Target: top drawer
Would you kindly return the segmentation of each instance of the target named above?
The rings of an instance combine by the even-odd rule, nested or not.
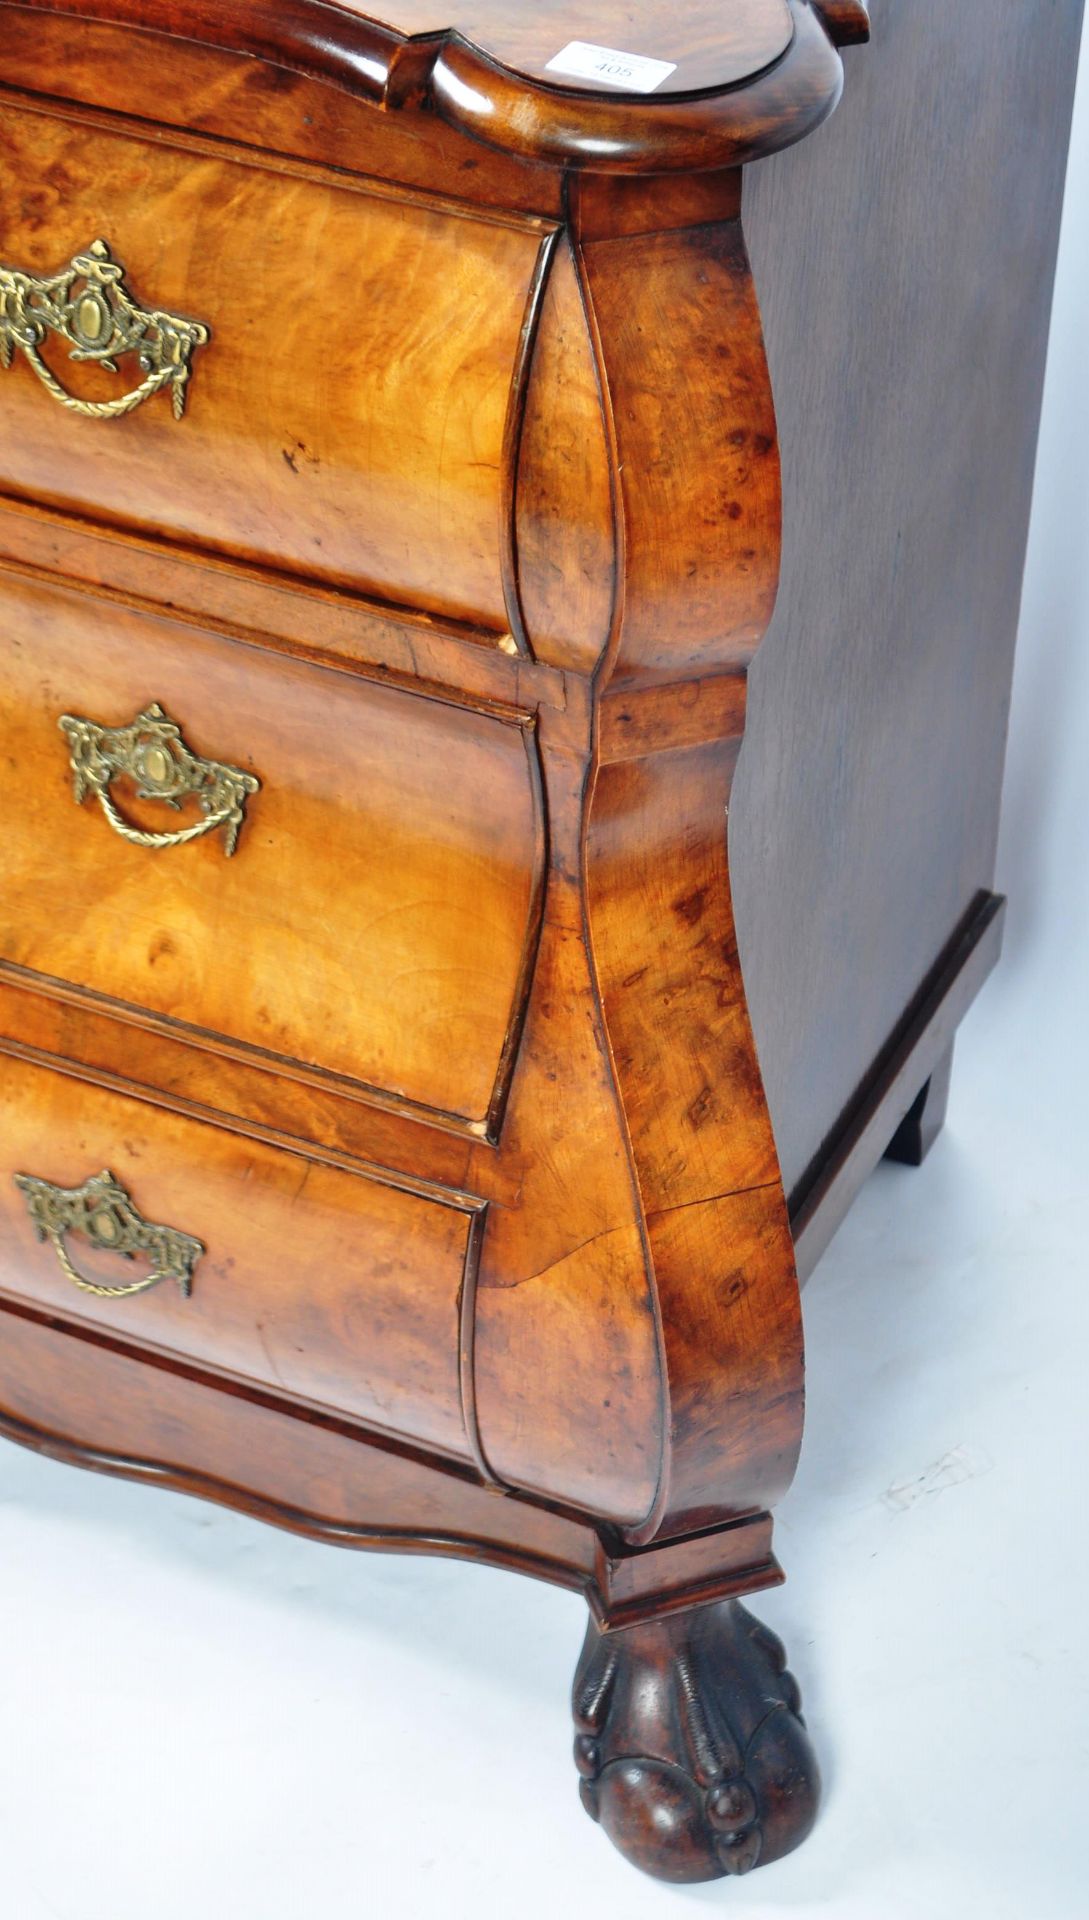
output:
[[[502,573],[505,433],[526,308],[543,234],[535,223],[479,218],[320,175],[300,164],[171,144],[178,135],[139,139],[94,122],[48,115],[0,101],[0,266],[7,271],[8,313],[16,306],[11,274],[54,285],[28,300],[71,309],[67,332],[48,325],[30,356],[9,334],[10,369],[0,373],[0,487],[491,628],[506,629]],[[144,313],[200,323],[208,339],[166,332],[167,355],[189,356],[184,416],[175,420],[170,391],[156,391],[121,417],[93,417],[70,408],[40,372],[78,402],[113,403],[147,381],[137,350],[120,355],[113,373],[92,357],[105,344],[110,316],[84,274],[58,288],[57,278],[99,240],[125,272],[119,288]],[[154,326],[144,338],[155,354],[163,330]]]

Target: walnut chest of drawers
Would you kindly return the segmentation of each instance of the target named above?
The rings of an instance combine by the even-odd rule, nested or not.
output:
[[[941,1124],[955,1026],[998,953],[1002,903],[990,892],[1005,725],[1081,0],[1057,0],[1044,22],[989,0],[693,0],[580,14],[568,1],[346,0],[3,0],[0,19],[0,1428],[11,1438],[82,1464],[178,1486],[343,1545],[470,1555],[581,1590],[593,1614],[574,1695],[583,1802],[636,1864],[672,1880],[741,1872],[798,1844],[815,1817],[818,1775],[780,1648],[739,1602],[778,1579],[769,1515],[792,1478],[802,1432],[800,1287],[880,1154],[918,1160]]]

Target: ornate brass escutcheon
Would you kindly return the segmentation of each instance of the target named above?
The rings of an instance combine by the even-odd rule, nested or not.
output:
[[[65,409],[93,419],[113,419],[125,416],[157,392],[170,387],[175,420],[184,414],[192,356],[212,338],[208,325],[160,310],[140,308],[124,285],[125,267],[112,259],[107,243],[97,238],[85,254],[78,254],[56,275],[39,277],[0,265],[0,368],[10,368],[16,348],[21,350],[44,387]],[[67,391],[48,366],[39,351],[51,333],[67,343],[72,362],[93,362],[116,374],[118,356],[137,353],[144,378],[137,387],[111,401],[85,402]]]
[[[194,1268],[206,1249],[200,1241],[169,1227],[146,1222],[124,1188],[107,1169],[74,1189],[66,1189],[30,1175],[15,1174],[15,1183],[26,1199],[28,1211],[40,1241],[50,1240],[64,1274],[78,1289],[99,1299],[123,1299],[148,1291],[165,1280],[174,1280],[187,1298],[192,1292]],[[152,1272],[129,1284],[112,1287],[91,1282],[80,1274],[67,1253],[65,1234],[78,1231],[97,1249],[131,1260],[143,1255],[151,1262]]]
[[[236,767],[197,756],[185,745],[180,729],[156,703],[145,709],[129,727],[109,728],[79,716],[63,715],[57,723],[69,744],[74,796],[78,805],[93,793],[113,830],[131,844],[152,849],[180,846],[222,828],[228,858],[234,853],[248,797],[259,792],[260,780]],[[113,779],[125,775],[135,782],[138,798],[160,801],[176,811],[187,797],[197,797],[204,818],[186,828],[156,833],[135,828],[119,811],[109,791]]]

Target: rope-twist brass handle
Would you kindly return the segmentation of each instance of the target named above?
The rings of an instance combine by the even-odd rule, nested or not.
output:
[[[154,850],[183,845],[220,829],[224,830],[226,856],[234,854],[248,797],[259,792],[260,780],[236,767],[198,756],[185,745],[179,728],[157,704],[146,708],[129,727],[109,728],[79,716],[63,715],[57,724],[68,740],[75,801],[81,805],[88,795],[96,797],[111,828],[130,844]],[[184,799],[195,796],[204,817],[187,827],[159,833],[140,829],[124,818],[110,792],[112,780],[125,775],[135,782],[138,798],[156,800],[177,811]]]
[[[50,1242],[64,1274],[77,1289],[98,1299],[117,1300],[143,1293],[167,1280],[174,1280],[186,1298],[191,1294],[195,1267],[205,1250],[201,1242],[170,1227],[150,1223],[141,1216],[128,1193],[107,1169],[75,1189],[66,1189],[33,1176],[17,1174],[14,1182],[25,1197],[29,1215],[40,1240]],[[142,1256],[149,1260],[153,1271],[126,1285],[110,1286],[94,1283],[81,1275],[68,1254],[64,1236],[70,1232],[80,1232],[96,1249],[131,1259]]]
[[[142,309],[124,287],[124,266],[113,260],[105,242],[97,239],[85,254],[77,254],[56,275],[40,277],[0,265],[0,368],[8,369],[19,349],[48,393],[66,410],[94,419],[115,419],[125,416],[163,388],[171,389],[174,418],[182,419],[194,353],[211,340],[208,326],[158,309]],[[47,365],[40,350],[50,334],[67,344],[71,362],[91,362],[117,374],[117,357],[136,353],[144,378],[132,391],[108,401],[85,401],[70,393]]]

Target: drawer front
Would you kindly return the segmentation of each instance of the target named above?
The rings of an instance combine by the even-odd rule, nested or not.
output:
[[[16,338],[0,382],[0,486],[501,630],[507,625],[501,579],[505,432],[525,313],[540,245],[539,232],[326,181],[304,169],[147,142],[89,123],[28,111],[0,102],[0,268],[48,282],[101,240],[141,313],[155,310],[208,332],[178,347],[189,369],[183,417],[174,418],[174,381],[120,418],[101,419],[72,411],[51,388]],[[134,351],[117,358],[115,374],[94,359],[106,337],[106,311],[82,271],[68,289],[69,331],[47,328],[35,358],[76,401],[109,406],[147,378]],[[140,344],[156,355],[160,337],[154,329]]]
[[[0,578],[0,959],[168,1019],[482,1127],[493,1106],[532,937],[540,836],[528,736],[518,724],[295,660],[61,588]],[[155,795],[153,775],[165,765],[153,732],[137,729],[136,751],[117,741],[154,704],[178,728],[197,768],[176,808]]]
[[[71,1319],[104,1327],[138,1346],[153,1347],[469,1458],[459,1388],[459,1308],[472,1238],[472,1214],[457,1206],[310,1160],[67,1078],[46,1068],[4,1058],[0,1063],[0,1290]],[[103,1185],[86,1187],[107,1171],[126,1199],[111,1205]],[[138,1287],[161,1273],[148,1289],[112,1297],[112,1290]]]

